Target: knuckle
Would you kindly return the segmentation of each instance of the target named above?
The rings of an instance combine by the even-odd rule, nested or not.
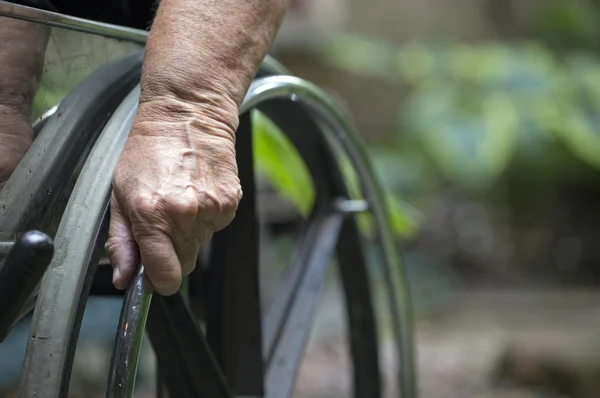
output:
[[[218,190],[218,193],[214,191],[206,191],[201,194],[201,199],[199,205],[201,211],[212,215],[216,215],[234,213],[237,209],[240,197],[239,189],[226,188]]]
[[[164,202],[163,205],[167,213],[172,215],[191,219],[195,219],[198,214],[198,202],[196,198],[189,195],[185,195],[180,197],[172,197],[164,198]]]
[[[240,192],[241,192],[239,185],[236,187],[225,189],[221,191],[220,200],[220,205],[222,212],[227,213],[235,213],[238,207],[241,196]]]
[[[133,198],[131,207],[134,214],[141,219],[153,218],[161,214],[178,218],[181,217],[188,219],[195,219],[198,213],[198,202],[196,198],[190,195],[139,195]]]
[[[135,195],[131,200],[131,210],[136,217],[144,219],[150,215],[154,215],[159,211],[161,207],[158,198],[147,195]]]
[[[204,218],[205,222],[211,227],[211,231],[217,231],[222,229],[231,223],[237,211],[242,194],[239,182],[236,184],[227,185],[220,187],[217,194],[213,192],[206,193],[204,199],[201,203],[203,204],[201,211],[207,215]]]
[[[107,239],[107,246],[106,244],[108,255],[113,257],[118,250],[121,245],[121,239],[117,237],[113,236]]]

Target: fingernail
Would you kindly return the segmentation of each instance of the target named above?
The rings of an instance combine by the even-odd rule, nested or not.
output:
[[[112,281],[116,288],[116,282],[119,280],[120,276],[120,271],[118,267],[115,267],[113,270],[113,274]]]

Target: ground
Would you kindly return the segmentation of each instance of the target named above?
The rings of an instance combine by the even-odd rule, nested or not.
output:
[[[585,291],[536,291],[530,290],[492,291],[488,290],[463,292],[449,295],[443,310],[419,315],[416,330],[420,396],[424,398],[595,398],[599,397],[600,353],[596,336],[600,333],[600,293]],[[349,363],[343,331],[343,319],[338,290],[334,286],[326,291],[313,335],[300,373],[295,398],[335,398],[350,397]],[[104,396],[103,385],[110,355],[104,346],[88,340],[78,352],[71,392],[72,397],[99,398]],[[142,385],[135,397],[143,398],[152,396],[151,371],[154,365],[148,352],[143,358]],[[389,343],[381,350],[387,379],[395,375],[389,370],[395,368]],[[388,397],[398,397],[393,392],[389,392]]]

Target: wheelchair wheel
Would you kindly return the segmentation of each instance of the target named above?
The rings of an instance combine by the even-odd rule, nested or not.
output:
[[[317,87],[291,76],[270,76],[268,72],[253,83],[242,106],[236,145],[239,171],[244,193],[236,217],[230,226],[215,235],[211,242],[205,281],[205,333],[183,292],[169,297],[149,294],[145,286],[142,268],[126,292],[107,387],[106,397],[131,397],[133,392],[138,356],[144,331],[148,333],[156,355],[161,384],[171,398],[204,397],[290,397],[314,321],[328,266],[333,260],[337,263],[345,300],[354,398],[383,398],[381,345],[382,339],[380,315],[374,309],[374,289],[384,290],[400,364],[396,381],[403,398],[413,398],[415,394],[409,297],[403,270],[397,258],[379,188],[364,153],[357,133],[337,106]],[[139,91],[136,87],[125,99],[111,117],[87,158],[68,203],[55,238],[55,255],[42,283],[35,311],[19,393],[21,397],[66,397],[82,315],[106,237],[111,177],[125,142],[135,113]],[[258,108],[285,132],[303,159],[311,175],[316,193],[314,208],[303,230],[299,248],[269,307],[261,311],[259,277],[260,250],[250,112]],[[358,211],[370,211],[375,219],[382,260],[368,265],[365,243],[359,232],[355,218]],[[339,161],[340,152],[347,156],[357,172],[365,200],[351,200]],[[375,274],[383,275],[384,285],[374,286]]]
[[[18,236],[32,229],[36,229],[54,237],[74,184],[92,146],[111,115],[127,94],[139,81],[142,56],[141,52],[135,52],[120,59],[101,67],[75,89],[40,121],[33,126],[36,137],[31,147],[0,193],[0,247],[10,248]],[[22,297],[13,297],[10,305],[15,307],[8,319],[4,317],[2,324],[9,327],[31,311],[35,305],[36,291],[40,281],[39,277],[27,274],[22,277],[31,280],[32,291],[28,289],[18,292]],[[4,338],[7,331],[6,327],[0,327],[0,341]],[[4,268],[1,261],[8,249],[0,250],[0,269]],[[3,270],[15,274],[24,270],[22,269]],[[88,115],[84,119],[77,115]]]

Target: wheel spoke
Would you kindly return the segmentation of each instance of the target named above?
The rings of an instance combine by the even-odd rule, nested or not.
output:
[[[265,330],[268,330],[265,343],[269,350],[266,384],[267,394],[270,398],[287,397],[291,395],[299,365],[312,328],[313,321],[316,314],[318,300],[323,287],[327,265],[332,261],[344,215],[337,213],[330,213],[315,218],[311,227],[307,232],[307,239],[303,242],[296,264],[292,270],[289,281],[284,283],[275,300],[276,305],[265,316]]]
[[[223,374],[215,357],[212,353],[206,339],[185,303],[180,292],[170,297],[155,295],[151,304],[147,322],[147,330],[159,364],[159,368],[169,391],[169,396],[180,398],[195,398],[199,397],[224,398],[232,397]]]
[[[381,397],[381,373],[377,343],[378,333],[372,300],[372,290],[370,284],[363,282],[369,279],[366,257],[364,251],[364,247],[361,243],[361,237],[355,219],[346,217],[341,231],[337,249],[338,269],[343,286],[349,331],[351,355],[355,364],[359,363],[364,366],[354,366],[354,392],[356,397]]]
[[[321,137],[330,149],[337,147],[346,154],[358,177],[362,191],[374,216],[377,240],[382,249],[383,260],[380,264],[385,277],[385,288],[393,323],[394,337],[398,343],[396,351],[399,359],[398,376],[398,384],[403,397],[411,398],[417,396],[414,359],[412,310],[409,290],[404,267],[397,255],[396,243],[392,234],[384,198],[384,192],[369,161],[367,152],[359,133],[344,111],[322,90],[312,84],[295,77],[285,76],[272,76],[255,80],[251,85],[241,106],[242,111],[261,105],[270,100],[288,100],[289,107],[298,106],[308,111],[308,117],[314,121],[323,135]],[[299,150],[300,141],[293,141]],[[303,157],[307,160],[307,154],[300,151]],[[289,118],[287,114],[280,113],[282,117]],[[325,173],[331,169],[320,169]],[[355,361],[355,365],[365,365]],[[340,168],[331,168],[334,172]]]
[[[210,344],[220,362],[235,395],[263,397],[263,378],[264,374],[261,337],[261,328],[259,282],[259,234],[256,210],[256,191],[254,177],[252,136],[250,114],[240,116],[240,127],[237,133],[236,147],[239,175],[244,194],[240,202],[235,218],[229,226],[215,235],[212,242],[208,281],[209,288],[207,333]]]

